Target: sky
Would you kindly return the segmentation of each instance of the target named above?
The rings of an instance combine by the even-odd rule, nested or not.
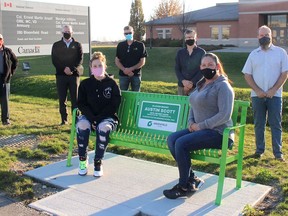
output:
[[[91,39],[101,41],[113,41],[124,40],[123,29],[124,26],[128,25],[130,17],[130,11],[132,0],[67,0],[30,0],[30,1],[62,4],[73,5],[90,6],[91,33]],[[187,12],[209,7],[214,6],[218,3],[238,2],[238,0],[184,0],[180,0],[181,3],[185,2],[185,12]],[[144,14],[145,21],[149,21],[150,17],[154,12],[157,8],[161,0],[142,0],[142,6]]]

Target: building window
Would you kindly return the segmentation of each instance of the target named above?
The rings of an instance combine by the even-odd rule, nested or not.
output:
[[[172,35],[172,32],[170,28],[168,29],[164,29],[164,28],[162,29],[155,29],[157,30],[158,38],[161,39],[170,39]]]
[[[157,34],[159,39],[163,39],[164,37],[163,30],[157,30]]]
[[[211,27],[211,39],[218,40],[219,38],[219,28],[217,27]]]
[[[230,26],[226,26],[218,25],[220,26],[216,25],[218,26],[211,26],[211,39],[214,40],[219,40],[217,39],[224,40],[228,40],[230,37]]]
[[[222,39],[229,39],[230,37],[230,28],[228,27],[222,27]]]
[[[169,38],[170,40],[171,36],[171,29],[167,29],[166,28],[165,33],[166,38]]]
[[[286,28],[287,20],[287,15],[269,15],[268,18],[268,26],[274,28],[272,27],[277,27]]]

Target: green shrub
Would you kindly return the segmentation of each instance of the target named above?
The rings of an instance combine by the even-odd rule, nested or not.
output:
[[[42,98],[57,99],[57,93],[54,79],[55,80],[54,76],[41,75],[37,76],[17,77],[12,83],[12,93],[17,93],[17,95],[22,95],[38,97]],[[173,83],[158,81],[142,81],[141,91],[146,92],[154,93],[171,94],[177,94],[177,84]],[[234,87],[235,95],[235,99],[240,100],[251,101],[250,94],[250,89],[244,88],[238,88]],[[283,127],[288,127],[288,93],[284,91],[283,96]],[[248,110],[247,117],[247,123],[253,124],[253,114],[251,106]],[[82,79],[86,79],[83,76]],[[27,83],[32,83],[28,85]]]

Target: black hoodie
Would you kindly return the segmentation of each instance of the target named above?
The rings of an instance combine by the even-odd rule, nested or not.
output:
[[[82,114],[86,116],[91,123],[100,123],[103,119],[108,118],[112,118],[118,121],[118,118],[116,113],[118,109],[121,102],[121,93],[120,89],[115,80],[106,74],[106,77],[100,81],[93,76],[87,79],[83,80],[80,84],[79,88],[77,105]]]

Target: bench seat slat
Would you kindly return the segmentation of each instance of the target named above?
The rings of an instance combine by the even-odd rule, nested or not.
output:
[[[217,157],[217,159],[220,155],[221,157],[221,150],[217,149],[203,149],[199,150],[193,151],[190,153],[193,155],[200,155],[212,157]]]

